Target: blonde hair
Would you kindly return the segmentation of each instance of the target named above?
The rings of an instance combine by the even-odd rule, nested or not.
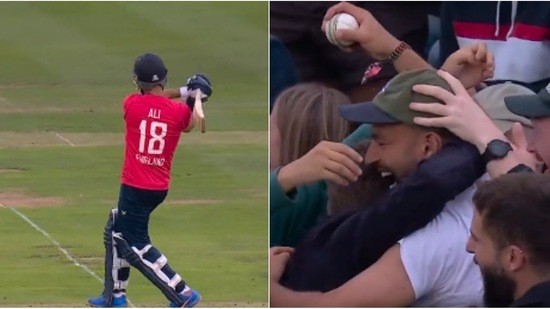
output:
[[[350,134],[351,128],[350,124],[339,115],[338,107],[350,103],[349,98],[340,91],[315,83],[304,83],[288,88],[280,94],[276,101],[275,107],[277,111],[277,124],[281,138],[279,166],[283,166],[301,157],[322,141],[340,141]]]

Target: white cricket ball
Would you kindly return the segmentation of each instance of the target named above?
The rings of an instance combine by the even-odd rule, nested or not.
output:
[[[346,29],[358,29],[359,27],[358,21],[351,15],[346,13],[340,13],[333,16],[326,26],[325,33],[328,40],[334,45],[341,47],[346,47],[351,45],[355,42],[340,40],[336,39],[335,35],[337,30]]]

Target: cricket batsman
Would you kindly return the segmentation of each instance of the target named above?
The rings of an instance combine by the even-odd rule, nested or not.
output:
[[[168,70],[159,56],[149,53],[138,57],[135,62],[133,73],[134,82],[139,92],[126,97],[123,104],[125,127],[125,156],[122,173],[118,207],[110,211],[104,234],[104,241],[106,250],[104,291],[101,296],[89,299],[88,303],[94,307],[127,307],[126,292],[131,266],[136,268],[164,294],[170,303],[170,307],[194,307],[201,299],[200,294],[188,286],[181,276],[169,266],[166,256],[153,246],[149,236],[148,227],[150,215],[165,199],[169,188],[172,160],[182,132],[190,132],[199,118],[194,109],[196,94],[200,90],[202,101],[206,101],[212,93],[212,87],[208,78],[201,74],[196,74],[189,78],[186,86],[179,89],[165,89]],[[173,101],[178,96],[186,102]]]

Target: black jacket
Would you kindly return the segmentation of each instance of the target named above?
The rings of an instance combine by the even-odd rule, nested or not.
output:
[[[311,231],[305,239],[298,245],[287,266],[281,280],[282,285],[297,291],[329,291],[338,287],[376,262],[384,253],[401,239],[428,224],[442,211],[446,203],[454,198],[469,187],[485,173],[485,166],[476,147],[461,141],[448,144],[438,153],[421,163],[413,174],[389,191],[389,193],[375,204],[359,211],[337,215],[329,218]]]
[[[546,281],[534,286],[530,289],[520,298],[513,303],[510,307],[550,307],[550,281]]]

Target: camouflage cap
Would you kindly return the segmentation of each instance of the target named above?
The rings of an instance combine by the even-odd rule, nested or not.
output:
[[[412,121],[416,117],[437,117],[436,115],[418,112],[414,111],[409,108],[409,104],[413,102],[426,103],[445,103],[436,98],[417,93],[412,90],[412,86],[421,84],[438,86],[452,92],[451,88],[445,80],[438,75],[436,70],[432,69],[424,69],[400,73],[388,82],[382,90],[375,97],[372,102],[368,102],[349,105],[341,106],[339,110],[342,117],[351,122],[371,124],[391,124],[402,123],[413,126],[417,125]]]

